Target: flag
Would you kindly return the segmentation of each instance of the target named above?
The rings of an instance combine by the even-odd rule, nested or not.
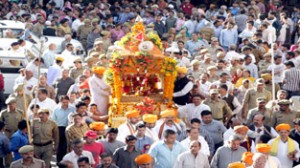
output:
[[[136,40],[140,41],[144,41],[144,34],[142,32],[138,34],[133,38]]]
[[[139,16],[141,15],[138,15],[135,20],[135,22],[143,22],[143,19]]]

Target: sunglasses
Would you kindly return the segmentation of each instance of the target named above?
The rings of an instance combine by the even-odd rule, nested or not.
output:
[[[83,63],[79,61],[78,62],[74,62],[75,64],[78,63]]]

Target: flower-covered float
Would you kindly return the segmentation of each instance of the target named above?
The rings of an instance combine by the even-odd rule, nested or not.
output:
[[[131,28],[131,32],[125,35],[118,43],[111,55],[109,68],[105,74],[105,81],[112,87],[112,97],[111,95],[109,114],[110,118],[109,122],[112,127],[116,127],[121,123],[125,121],[124,112],[134,109],[138,109],[141,113],[141,115],[148,113],[157,114],[168,107],[173,105],[172,99],[175,79],[177,75],[176,68],[176,60],[171,57],[163,56],[163,46],[161,40],[157,34],[153,32],[146,33],[145,27],[141,21],[137,21]]]

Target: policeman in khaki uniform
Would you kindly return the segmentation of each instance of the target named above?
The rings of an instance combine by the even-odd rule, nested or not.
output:
[[[95,41],[103,41],[103,47],[104,51],[107,51],[109,47],[110,46],[112,45],[111,40],[111,35],[109,31],[104,31],[106,30],[102,31],[101,30],[101,35],[102,37],[96,39]]]
[[[74,67],[72,69],[71,68],[69,73],[71,74],[69,75],[72,79],[76,80],[80,75],[82,75],[84,69],[82,65],[82,61],[81,57],[76,57],[73,62],[74,63]]]
[[[7,109],[1,111],[0,116],[0,121],[4,123],[5,125],[5,133],[9,140],[11,138],[12,134],[18,130],[18,124],[24,118],[23,115],[23,111],[17,109],[17,105],[16,100],[14,97],[9,97],[6,101]],[[5,165],[8,166],[13,160],[11,153],[5,156]]]
[[[36,157],[45,161],[46,165],[47,168],[50,168],[50,162],[52,158],[53,152],[53,151],[57,151],[57,149],[59,138],[58,126],[57,125],[54,121],[48,119],[49,115],[49,110],[47,109],[41,109],[38,111],[39,119],[34,119],[32,125],[33,142],[34,148],[34,153]],[[54,143],[54,150],[53,147],[53,141]]]
[[[92,70],[93,66],[94,67],[97,60],[98,59],[92,56],[89,56],[85,58],[86,66],[85,64],[84,69],[87,69]]]
[[[279,107],[279,111],[275,112],[272,117],[271,122],[272,125],[271,126],[275,128],[277,125],[285,123],[285,124],[289,124],[292,127],[294,127],[294,123],[293,120],[300,117],[300,113],[295,111],[291,110],[289,106],[290,106],[291,102],[290,101],[286,99],[282,99],[281,101],[280,99],[278,103]]]
[[[0,121],[4,122],[5,126],[5,132],[6,136],[10,139],[10,138],[14,132],[15,132],[18,130],[17,123],[24,119],[23,115],[23,111],[20,110],[15,107],[17,107],[16,100],[14,97],[9,97],[6,101],[7,109],[1,111],[0,116]]]
[[[109,66],[109,63],[106,55],[105,54],[101,54],[99,57],[99,62],[97,62],[97,66],[102,66],[106,68],[110,67]]]
[[[269,66],[271,65],[271,61],[272,57],[271,53],[265,53],[263,57],[264,57],[264,60],[260,60],[258,64],[259,71],[259,75],[260,74],[265,71],[267,71]]]
[[[103,47],[103,41],[101,40],[95,40],[94,45],[94,46],[90,51],[89,49],[88,55],[89,55],[93,52],[98,52],[100,54],[104,54],[105,52],[104,48]]]
[[[243,101],[242,117],[245,118],[246,118],[248,111],[249,110],[254,108],[258,106],[257,105],[256,99],[259,97],[264,97],[266,98],[266,102],[269,102],[272,98],[271,92],[267,91],[265,88],[265,82],[263,78],[257,78],[255,82],[255,87],[250,89],[246,91]]]
[[[218,94],[219,96],[219,91],[216,89],[211,89],[210,92],[210,97],[206,99],[203,103],[204,104],[208,105],[211,109],[213,119],[218,121],[225,122],[231,117],[232,113],[232,111],[226,102],[225,100],[219,99]]]
[[[22,155],[22,159],[15,161],[10,165],[10,168],[45,168],[46,166],[45,162],[42,160],[34,158],[34,150],[33,146],[29,145],[25,145],[19,149],[19,153]]]
[[[246,124],[249,125],[252,123],[254,116],[258,114],[262,114],[263,115],[265,119],[264,120],[264,125],[266,125],[272,127],[271,123],[272,113],[272,109],[267,108],[266,105],[267,101],[265,97],[260,97],[256,99],[257,105],[257,107],[249,110],[247,117]]]
[[[91,20],[89,19],[85,19],[84,22],[84,24],[79,26],[77,32],[77,37],[78,37],[80,42],[81,42],[84,49],[86,49],[87,45],[87,38],[88,34],[92,31]]]

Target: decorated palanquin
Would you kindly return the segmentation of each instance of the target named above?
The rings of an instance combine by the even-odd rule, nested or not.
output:
[[[116,127],[125,121],[124,113],[133,109],[138,109],[142,115],[148,113],[155,114],[159,114],[160,112],[173,104],[172,99],[175,79],[177,74],[176,69],[176,60],[171,57],[163,56],[163,49],[161,40],[157,34],[153,32],[146,33],[145,27],[142,22],[137,21],[131,28],[131,32],[124,36],[117,44],[111,56],[109,69],[105,72],[105,79],[112,89],[112,95],[110,101],[109,114],[110,118],[109,122],[112,127]]]

